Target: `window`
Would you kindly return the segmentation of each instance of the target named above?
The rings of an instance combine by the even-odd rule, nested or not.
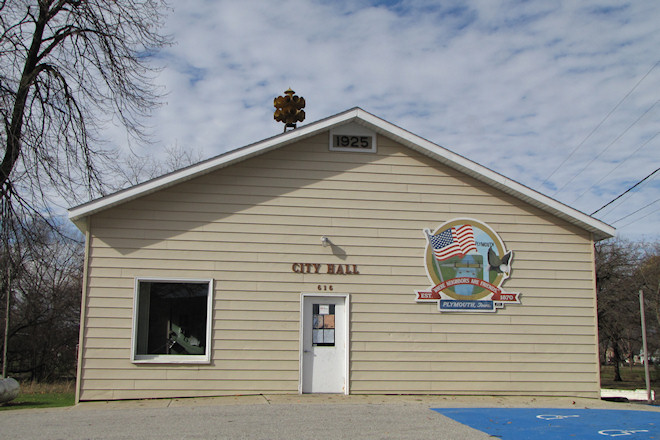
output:
[[[133,343],[132,360],[136,362],[185,363],[205,363],[210,361],[210,353],[212,297],[213,280],[193,280],[137,279],[136,284],[134,314]]]
[[[313,346],[335,346],[335,304],[313,304]]]

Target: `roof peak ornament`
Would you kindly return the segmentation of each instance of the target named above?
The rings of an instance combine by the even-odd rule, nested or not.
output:
[[[284,92],[284,96],[279,96],[274,99],[274,106],[276,109],[274,113],[274,120],[285,123],[284,132],[288,129],[295,129],[297,125],[297,122],[302,122],[305,118],[305,113],[303,109],[305,106],[305,100],[302,96],[297,96],[293,90],[290,88]]]

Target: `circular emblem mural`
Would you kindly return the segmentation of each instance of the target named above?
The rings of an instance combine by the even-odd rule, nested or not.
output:
[[[496,232],[486,224],[470,218],[456,218],[445,223],[433,231],[425,228],[424,233],[426,238],[425,261],[427,274],[432,284],[431,291],[418,291],[418,301],[438,301],[440,310],[475,311],[492,311],[503,306],[505,302],[519,303],[520,294],[503,292],[499,287],[510,276],[513,257],[512,251],[507,251],[503,242]]]

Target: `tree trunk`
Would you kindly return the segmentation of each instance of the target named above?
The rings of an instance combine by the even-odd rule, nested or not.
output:
[[[614,374],[614,376],[613,381],[617,382],[621,382],[622,378],[620,372],[620,368],[621,358],[618,345],[615,343],[612,345],[613,349]]]
[[[13,106],[11,121],[7,126],[6,137],[6,148],[5,155],[0,165],[0,190],[4,193],[3,196],[9,198],[10,189],[6,187],[9,183],[11,173],[21,153],[21,143],[23,123],[27,100],[32,83],[35,78],[35,71],[38,61],[39,50],[41,46],[43,38],[43,34],[47,21],[46,16],[48,11],[46,7],[40,7],[39,18],[35,24],[35,28],[30,48],[27,55]]]

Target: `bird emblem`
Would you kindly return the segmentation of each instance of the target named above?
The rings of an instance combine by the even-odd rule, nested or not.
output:
[[[498,273],[502,273],[509,277],[511,270],[511,265],[512,251],[507,251],[501,259],[500,259],[491,247],[488,251],[488,255],[489,271],[494,271]]]

